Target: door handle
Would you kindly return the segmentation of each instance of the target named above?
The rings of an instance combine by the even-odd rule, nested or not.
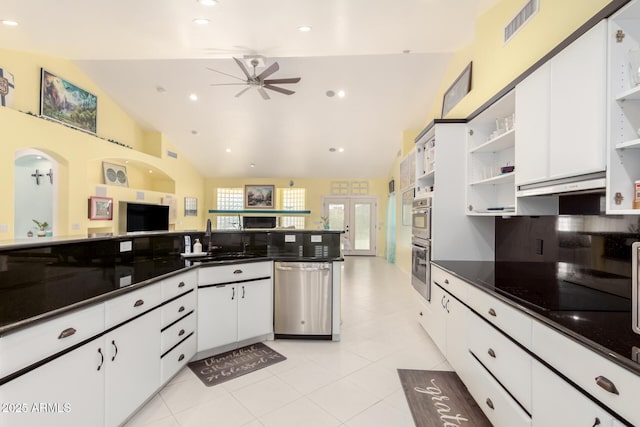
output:
[[[245,287],[243,284],[242,289],[242,299],[246,298],[245,297]]]
[[[235,298],[235,287],[232,287],[232,298],[230,299],[234,300]]]
[[[115,351],[115,352],[112,358],[112,361],[115,361],[116,357],[118,353],[118,348],[115,342],[115,340],[112,340],[112,346],[114,347]]]
[[[101,350],[101,348],[98,348],[98,353],[100,354],[101,360],[99,366],[97,368],[98,372],[100,370],[104,363],[104,355]]]

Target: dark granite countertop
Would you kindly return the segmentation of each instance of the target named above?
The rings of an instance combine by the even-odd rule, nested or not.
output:
[[[626,288],[631,289],[630,278],[595,271],[585,272],[573,266],[560,263],[467,261],[444,261],[433,261],[433,263],[454,275],[535,318],[626,369],[640,375],[640,336],[632,331],[631,301],[626,294]],[[615,292],[605,292],[601,289]]]

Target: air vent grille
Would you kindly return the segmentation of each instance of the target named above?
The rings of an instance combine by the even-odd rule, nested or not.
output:
[[[504,41],[505,43],[509,41],[539,10],[539,0],[530,0],[526,2],[526,3],[507,24],[504,29]]]

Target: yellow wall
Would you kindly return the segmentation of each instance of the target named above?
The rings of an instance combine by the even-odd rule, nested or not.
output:
[[[432,104],[425,122],[429,123],[433,118],[440,118],[442,106],[442,96],[468,63],[473,60],[472,83],[472,91],[448,113],[447,118],[465,118],[517,77],[608,4],[611,0],[540,0],[540,7],[538,12],[507,44],[503,44],[502,33],[505,25],[523,5],[525,1],[503,0],[494,7],[478,18],[476,22],[476,33],[472,43],[454,54],[438,92]]]
[[[306,188],[306,208],[312,212],[306,216],[306,229],[322,229],[322,196],[331,196],[331,181],[355,181],[351,179],[310,179],[294,178],[294,188]],[[247,184],[261,184],[274,185],[278,188],[289,188],[289,178],[285,179],[263,178],[239,179],[232,178],[228,179],[206,179],[206,209],[216,209],[217,188],[243,188]],[[384,179],[369,179],[363,178],[356,181],[367,181],[369,185],[369,196],[378,198],[377,221],[377,251],[378,255],[384,255],[386,229],[385,225],[388,182]],[[215,224],[215,214],[210,214],[213,223]]]
[[[13,235],[14,215],[14,158],[16,152],[28,148],[41,150],[59,162],[60,170],[57,177],[59,184],[58,235],[81,235],[90,232],[117,232],[117,217],[112,221],[88,221],[88,198],[96,193],[96,186],[104,186],[101,161],[105,160],[127,166],[130,187],[106,186],[108,197],[112,197],[116,206],[119,201],[135,201],[138,190],[144,192],[144,203],[158,203],[169,194],[177,200],[178,212],[175,229],[202,229],[205,215],[201,206],[198,217],[184,217],[184,197],[189,195],[204,201],[204,178],[187,162],[180,157],[176,160],[165,155],[167,149],[179,151],[157,133],[145,131],[132,120],[70,61],[51,57],[0,49],[1,67],[14,75],[16,89],[12,108],[0,108],[0,193],[7,202],[0,204],[0,223],[9,225],[9,232],[0,232],[0,240],[27,237]],[[97,137],[26,113],[38,114],[39,104],[40,71],[42,67],[98,96]],[[128,149],[105,140],[112,139],[134,148]],[[147,172],[154,169],[154,175]]]

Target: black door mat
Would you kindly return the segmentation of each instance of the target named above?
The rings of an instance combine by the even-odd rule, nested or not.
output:
[[[207,386],[211,386],[225,382],[276,363],[286,360],[285,357],[262,343],[257,343],[210,357],[196,361],[191,362],[187,365],[201,381]]]
[[[469,393],[465,385],[455,372],[398,369],[400,380],[415,423],[416,427],[437,427],[448,426],[481,427],[491,427],[492,425]]]

